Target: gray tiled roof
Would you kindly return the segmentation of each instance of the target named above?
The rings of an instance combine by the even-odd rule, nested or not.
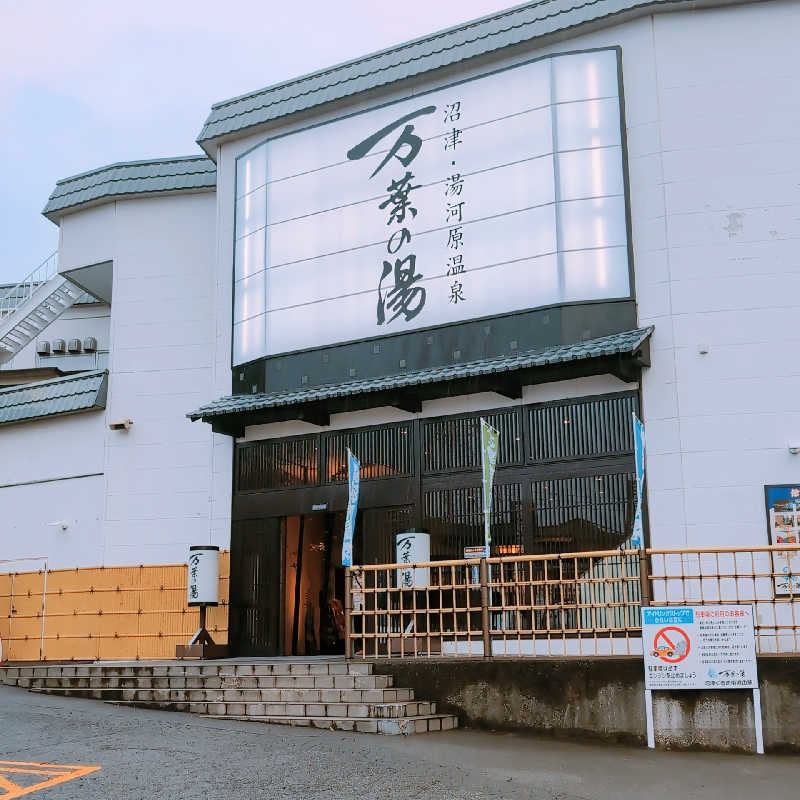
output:
[[[352,395],[401,389],[420,385],[553,365],[586,359],[634,353],[653,334],[653,326],[619,333],[568,345],[557,345],[538,350],[437,367],[432,367],[386,377],[365,379],[280,392],[225,396],[188,414],[191,420],[210,419],[218,416],[327,400]]]
[[[214,151],[207,143],[219,137],[225,137],[285,116],[446,66],[532,40],[541,39],[542,43],[569,30],[577,34],[586,29],[613,24],[636,16],[685,7],[691,9],[710,4],[723,5],[726,0],[537,0],[314,73],[214,104],[197,141],[212,155]]]
[[[84,372],[65,377],[0,389],[0,425],[94,409],[105,409],[107,389],[107,371]]]
[[[207,189],[216,187],[216,165],[206,156],[187,156],[175,158],[118,163],[102,167],[58,181],[42,213],[54,222],[65,210],[89,203],[94,203],[107,198],[143,194]]]

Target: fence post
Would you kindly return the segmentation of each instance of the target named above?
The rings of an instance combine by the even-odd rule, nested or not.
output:
[[[486,558],[481,558],[479,571],[481,606],[481,620],[484,658],[492,658],[490,630],[489,599],[488,574],[488,564]]]
[[[42,619],[41,626],[41,633],[39,655],[39,661],[45,661],[45,633],[46,611],[46,602],[48,575],[48,564],[45,560],[44,565],[43,587],[42,598],[41,615]]]
[[[641,606],[649,606],[651,599],[649,576],[649,566],[647,550],[640,547],[639,554],[639,573]]]
[[[345,656],[347,660],[351,659],[352,652],[351,635],[352,620],[351,615],[352,608],[351,571],[350,567],[345,567]]]

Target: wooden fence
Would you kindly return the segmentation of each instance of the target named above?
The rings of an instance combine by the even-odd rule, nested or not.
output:
[[[346,651],[349,658],[422,658],[441,657],[641,655],[641,609],[642,605],[743,604],[753,605],[758,653],[800,654],[800,545],[781,545],[747,548],[603,551],[403,564],[368,565],[349,568],[346,583]]]
[[[0,638],[3,648],[3,659],[13,661],[105,660],[174,658],[176,644],[186,643],[199,626],[199,609],[187,607],[187,565],[144,565],[133,567],[105,567],[8,573],[0,574]],[[229,582],[229,552],[220,552],[220,606],[208,609],[207,626],[216,643],[227,643]]]

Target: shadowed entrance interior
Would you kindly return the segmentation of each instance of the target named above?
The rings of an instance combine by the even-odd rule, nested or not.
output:
[[[288,655],[310,655],[344,653],[344,572],[341,563],[342,531],[335,514],[290,515],[285,521],[285,560],[283,602],[283,631],[282,652]]]

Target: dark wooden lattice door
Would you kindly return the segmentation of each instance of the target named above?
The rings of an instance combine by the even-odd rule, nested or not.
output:
[[[232,654],[238,656],[265,656],[280,655],[279,643],[281,544],[281,520],[277,518],[234,522],[232,526],[229,625],[229,638]]]

